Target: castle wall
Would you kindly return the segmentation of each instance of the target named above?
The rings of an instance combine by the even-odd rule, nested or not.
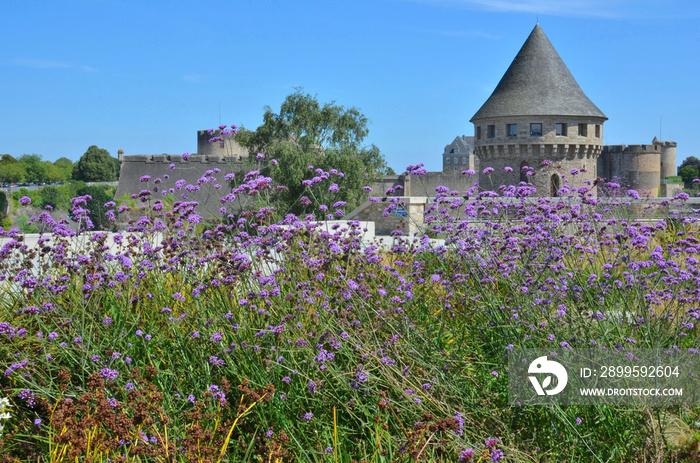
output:
[[[495,171],[490,174],[481,176],[480,187],[497,190],[501,185],[517,185],[521,181],[530,181],[537,189],[536,196],[551,196],[567,182],[571,186],[581,187],[596,179],[598,159],[602,150],[604,119],[595,117],[528,116],[529,117],[503,117],[488,119],[474,120],[477,135],[476,150],[481,170],[491,166]],[[522,166],[529,166],[535,169],[535,174],[528,177],[522,174]],[[541,136],[533,135],[533,124],[541,124]],[[565,124],[563,133],[557,136],[557,124]],[[517,129],[514,134],[510,129],[510,125],[516,125]],[[570,174],[573,169],[580,171],[575,175]],[[550,161],[549,165],[543,165],[543,161]],[[512,171],[506,171],[508,166]]]
[[[124,156],[121,164],[120,179],[115,198],[120,199],[125,195],[129,196],[137,194],[143,190],[151,190],[158,189],[151,195],[154,199],[159,198],[163,191],[167,191],[171,188],[175,189],[173,194],[176,200],[198,201],[200,205],[200,215],[218,215],[220,206],[219,198],[232,190],[227,187],[228,183],[224,178],[227,173],[239,172],[243,169],[243,165],[228,157],[212,155],[191,155],[187,161],[180,155],[165,155],[138,155]],[[214,183],[206,183],[198,185],[198,180],[209,170],[219,169],[221,171],[212,175],[218,180]],[[176,189],[176,181],[185,180],[185,185],[195,185],[199,186],[199,191],[187,192],[184,188]],[[145,176],[150,176],[151,180],[146,183],[139,180]],[[221,185],[219,189],[214,188],[216,184]],[[158,178],[161,183],[155,183]]]
[[[599,159],[599,176],[608,180],[620,178],[632,188],[651,197],[658,197],[661,180],[660,166],[662,154],[655,145],[606,145]]]

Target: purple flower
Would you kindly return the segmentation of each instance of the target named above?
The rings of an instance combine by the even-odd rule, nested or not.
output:
[[[34,420],[34,424],[37,426],[40,426],[42,422],[42,420],[38,418]]]
[[[576,423],[577,425],[581,425],[582,423],[582,419],[579,417],[576,418]]]
[[[110,380],[115,379],[117,378],[119,374],[118,371],[109,369],[108,368],[104,368],[99,372],[100,376],[101,376]]]
[[[195,402],[195,396],[193,395],[189,395],[187,400],[194,404]]]
[[[470,448],[463,450],[458,459],[459,462],[468,462],[472,461],[473,457],[475,454],[475,450],[471,448]]]
[[[26,196],[22,196],[19,201],[20,204],[23,205],[29,205],[31,202],[31,198],[30,198]]]
[[[310,421],[313,417],[313,414],[309,412],[310,413],[305,413],[302,417],[302,419],[306,421]]]

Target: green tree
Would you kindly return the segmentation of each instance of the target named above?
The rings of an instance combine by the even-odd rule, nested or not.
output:
[[[685,159],[679,167],[678,170],[678,175],[681,175],[680,170],[687,166],[694,166],[698,168],[700,171],[700,159],[694,156],[690,156]]]
[[[691,165],[687,165],[678,171],[679,175],[683,180],[687,187],[691,185],[693,180],[699,178],[699,170],[697,166]]]
[[[51,206],[55,209],[70,210],[70,198],[68,194],[68,189],[64,186],[58,186],[47,185],[39,191],[39,206],[43,208],[47,205]]]
[[[92,186],[84,186],[78,190],[76,196],[90,195],[92,198],[87,200],[86,209],[90,209],[89,217],[93,224],[95,230],[101,230],[109,227],[110,221],[105,217],[105,213],[114,207],[109,208],[105,208],[105,204],[113,200],[113,195],[108,192],[109,187],[102,185],[94,185]]]
[[[363,142],[368,133],[368,119],[356,108],[346,108],[333,102],[320,104],[316,97],[304,93],[299,87],[295,92],[287,96],[277,114],[267,106],[263,118],[263,123],[254,133],[243,129],[236,137],[236,141],[249,149],[252,160],[259,151],[266,154],[267,162],[259,167],[263,174],[271,177],[276,184],[286,187],[277,193],[278,211],[299,213],[308,211],[299,199],[312,193],[321,204],[330,205],[329,202],[344,201],[348,203],[344,210],[351,210],[365,200],[368,194],[362,187],[369,185],[388,170],[384,157],[376,146],[363,146]],[[339,190],[328,192],[328,185],[310,192],[302,182],[317,175],[309,166],[327,171],[335,169],[343,173],[343,177],[335,177],[327,182],[337,184]],[[277,164],[270,163],[270,159],[276,159]]]
[[[43,160],[41,155],[35,154],[24,154],[19,158],[18,162],[24,166],[26,171],[26,181],[37,183],[46,181],[49,173],[49,165]]]
[[[14,162],[4,162],[4,160],[0,162],[0,182],[12,182],[16,183],[20,182],[24,182],[26,177],[26,169],[23,164],[16,161]]]
[[[60,176],[57,180],[65,182],[72,178],[72,173],[74,165],[73,161],[65,157],[61,157],[54,162],[54,166],[60,171]]]
[[[115,181],[117,178],[114,161],[107,150],[99,148],[93,144],[80,159],[73,169],[73,179],[88,182],[102,182]]]

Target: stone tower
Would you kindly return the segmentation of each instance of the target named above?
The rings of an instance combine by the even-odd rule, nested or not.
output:
[[[197,154],[215,157],[232,157],[238,160],[241,160],[248,157],[248,150],[240,145],[235,141],[235,137],[223,137],[222,140],[210,143],[212,138],[221,136],[221,130],[217,129],[212,132],[205,130],[201,130],[197,132]]]
[[[660,175],[661,181],[669,177],[677,176],[676,169],[676,153],[677,143],[672,141],[660,141],[656,136],[652,142],[652,143],[661,153]]]
[[[596,179],[597,159],[603,148],[603,122],[608,119],[583,92],[539,25],[537,24],[490,97],[470,120],[475,125],[475,150],[482,168],[492,167],[496,170],[488,176],[481,176],[481,187],[495,189],[502,185],[516,185],[521,181],[529,181],[536,187],[538,196],[555,196],[563,183],[563,175],[569,180],[571,186],[581,186]],[[534,168],[534,175],[527,176],[528,167]],[[572,177],[571,170],[576,168],[580,173]]]

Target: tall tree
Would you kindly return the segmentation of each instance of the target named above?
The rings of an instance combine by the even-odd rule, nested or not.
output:
[[[70,180],[72,177],[72,173],[74,165],[73,161],[65,157],[61,157],[54,162],[54,166],[60,170],[60,176],[59,180],[64,181]]]
[[[10,155],[3,155],[0,161],[0,182],[24,182],[26,177],[26,167],[16,159]]]
[[[45,161],[43,161],[42,156],[37,154],[23,154],[18,161],[19,163],[24,165],[26,170],[26,181],[38,183],[46,181],[49,173],[49,167]]]
[[[678,169],[678,170],[680,176],[680,170],[687,166],[694,166],[700,169],[700,159],[694,156],[690,156],[686,158],[685,158],[681,165],[680,165]]]
[[[693,180],[700,177],[699,173],[700,169],[696,166],[692,165],[687,165],[680,169],[679,174],[687,187],[691,185]]]
[[[278,114],[267,106],[263,118],[263,124],[254,132],[243,130],[236,136],[236,141],[248,148],[253,160],[259,152],[265,153],[266,159],[260,170],[277,184],[286,187],[277,193],[278,209],[281,213],[290,212],[298,213],[310,211],[300,199],[310,193],[302,182],[318,176],[315,170],[320,168],[325,171],[336,169],[344,174],[327,180],[328,184],[318,188],[314,196],[322,203],[341,201],[347,202],[346,210],[350,210],[365,200],[368,194],[362,187],[372,184],[378,176],[387,172],[387,165],[384,157],[376,146],[363,146],[363,142],[368,133],[368,119],[356,108],[346,108],[333,102],[322,104],[313,96],[299,88],[285,98]],[[278,163],[272,164],[270,159],[275,159]]]
[[[88,182],[102,182],[115,181],[117,178],[114,161],[107,150],[101,149],[92,144],[80,159],[73,169],[73,179]]]

